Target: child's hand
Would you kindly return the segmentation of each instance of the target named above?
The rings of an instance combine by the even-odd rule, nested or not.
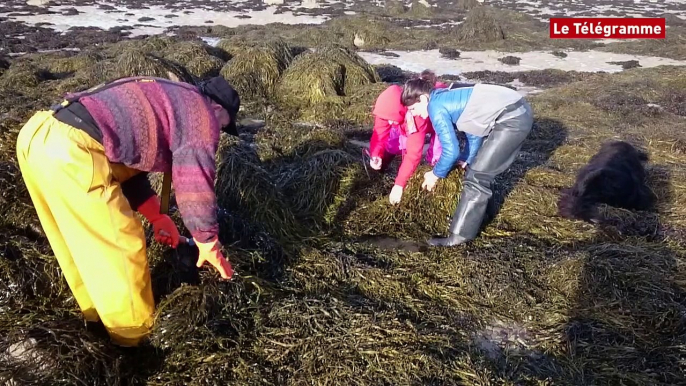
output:
[[[394,185],[389,196],[389,199],[390,203],[394,205],[399,203],[401,200],[403,193],[403,187],[398,185]]]
[[[380,169],[382,165],[382,161],[381,157],[372,157],[370,160],[370,167],[375,170],[380,170]]]
[[[458,161],[457,160],[457,165],[463,169],[467,169],[465,168],[469,165],[464,161],[460,161],[462,160]]]
[[[433,190],[438,179],[438,177],[432,172],[434,171],[430,171],[424,174],[424,181],[422,184],[422,188],[428,191],[432,191]]]

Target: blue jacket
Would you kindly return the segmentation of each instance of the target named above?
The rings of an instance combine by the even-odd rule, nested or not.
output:
[[[460,154],[460,144],[457,134],[455,124],[465,108],[473,91],[473,87],[463,87],[454,89],[437,89],[431,92],[428,107],[429,117],[440,142],[442,149],[439,161],[435,165],[433,171],[438,178],[445,178],[458,161],[464,161],[471,165],[481,145],[484,138],[466,133],[467,142],[464,151]]]

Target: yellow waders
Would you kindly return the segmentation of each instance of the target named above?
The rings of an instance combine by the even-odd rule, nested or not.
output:
[[[135,215],[122,191],[120,183],[140,172],[120,164],[113,164],[106,158],[103,146],[86,133],[54,118],[52,111],[40,111],[31,118],[20,131],[17,141],[17,153],[20,169],[41,223],[58,262],[87,321],[102,320],[114,343],[124,346],[136,346],[148,335],[153,324],[154,303],[149,269],[146,257],[145,235],[141,222]]]

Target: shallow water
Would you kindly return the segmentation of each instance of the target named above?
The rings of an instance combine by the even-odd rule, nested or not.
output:
[[[58,12],[53,14],[32,14],[10,15],[0,13],[0,17],[7,17],[11,20],[22,22],[31,25],[35,25],[39,23],[52,23],[46,27],[65,33],[70,27],[98,27],[105,30],[114,27],[132,27],[130,36],[149,35],[163,33],[167,28],[178,26],[222,25],[228,27],[236,27],[249,24],[262,25],[273,23],[294,24],[319,24],[329,19],[329,16],[317,15],[295,15],[291,12],[276,13],[278,7],[270,6],[263,10],[225,11],[189,7],[182,11],[169,9],[163,6],[150,5],[147,9],[132,9],[125,6],[113,6],[114,10],[104,10],[96,6],[77,6],[79,14],[75,15],[60,13],[74,7],[70,5],[48,7],[49,11]],[[313,8],[313,0],[305,0],[301,6],[305,8]]]
[[[529,14],[543,21],[547,21],[551,17],[656,17],[666,14],[672,14],[686,21],[686,2],[679,0],[598,0],[594,1],[584,0],[551,1],[543,0],[530,0],[526,1],[516,0],[486,0],[485,3],[498,7],[512,9]]]
[[[73,26],[109,28],[115,26],[133,26],[132,35],[161,33],[166,27],[196,25],[221,25],[232,27],[249,24],[262,25],[273,23],[296,24],[319,24],[331,18],[326,12],[342,8],[349,9],[359,5],[368,5],[372,4],[383,7],[384,1],[303,0],[298,2],[281,0],[262,0],[260,7],[245,0],[237,0],[222,3],[218,8],[217,2],[205,0],[184,0],[164,6],[151,5],[146,9],[138,9],[124,5],[126,1],[120,2],[111,10],[100,9],[98,5],[84,6],[78,5],[73,1],[65,0],[61,2],[62,6],[49,6],[47,0],[27,0],[26,5],[45,7],[51,11],[60,12],[68,8],[76,7],[80,13],[76,15],[64,15],[59,13],[46,15],[11,15],[0,13],[0,16],[33,25],[37,23],[47,22],[55,24],[52,28],[63,31]],[[512,0],[484,0],[485,4],[524,12],[543,21],[555,16],[623,17],[654,17],[666,14],[672,14],[686,21],[686,2],[681,0],[649,1],[636,0],[632,1],[599,0],[591,2],[587,0],[554,1],[534,0],[526,1]],[[433,6],[440,4],[452,5],[455,1],[436,0],[420,2]],[[137,20],[142,17],[150,17],[156,19],[143,22]],[[221,10],[217,9],[228,5],[235,11]],[[97,4],[111,6],[111,2],[102,1]],[[344,14],[356,14],[347,9]],[[178,16],[173,18],[165,17],[171,14]],[[135,5],[146,5],[144,1]],[[406,0],[408,6],[412,1]]]
[[[410,72],[420,72],[427,68],[432,70],[438,75],[458,75],[464,72],[487,70],[494,71],[515,72],[531,70],[556,69],[567,71],[594,72],[602,71],[609,72],[618,72],[623,71],[621,65],[607,63],[634,60],[638,60],[641,67],[654,67],[662,65],[686,65],[686,61],[657,57],[623,54],[590,50],[586,51],[566,51],[568,57],[560,58],[547,51],[537,51],[513,53],[493,51],[462,51],[459,59],[447,59],[442,57],[438,50],[427,50],[425,51],[388,51],[398,56],[391,57],[376,53],[360,52],[359,55],[371,64],[391,64]],[[520,65],[507,65],[502,63],[497,59],[509,55],[521,58]]]

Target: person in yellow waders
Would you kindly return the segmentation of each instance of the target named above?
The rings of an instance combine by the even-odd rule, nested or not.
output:
[[[236,116],[240,106],[240,98],[234,88],[222,77],[211,78],[197,86],[153,77],[123,78],[90,91],[69,95],[60,105],[35,113],[22,128],[18,136],[16,150],[20,169],[41,223],[56,258],[86,320],[92,322],[102,321],[113,343],[123,346],[137,346],[148,336],[153,324],[154,304],[142,222],[133,214],[136,210],[152,224],[156,241],[177,248],[181,235],[172,220],[160,211],[160,201],[147,178],[147,172],[171,173],[180,213],[199,250],[198,268],[209,261],[226,280],[234,274],[231,265],[223,256],[218,238],[217,206],[214,189],[215,157],[221,130],[237,137]]]

